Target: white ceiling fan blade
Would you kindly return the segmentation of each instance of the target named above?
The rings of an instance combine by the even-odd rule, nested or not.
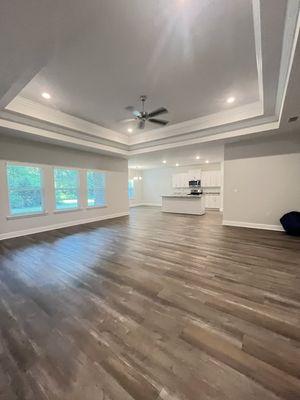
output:
[[[134,118],[127,118],[129,119],[124,119],[117,122],[121,123],[127,123],[136,121],[136,119]]]

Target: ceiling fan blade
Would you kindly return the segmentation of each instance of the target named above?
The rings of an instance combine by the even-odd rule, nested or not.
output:
[[[134,111],[135,107],[134,109],[134,106],[126,106],[125,109],[126,110],[131,112]]]
[[[120,123],[127,123],[136,121],[136,119],[134,118],[127,118],[129,119],[124,119],[117,121]]]
[[[151,112],[147,115],[151,118],[156,116],[159,115],[166,113],[168,113],[168,110],[166,108],[162,107],[161,107],[157,109],[152,112]]]
[[[140,120],[138,126],[139,129],[144,129],[145,125],[145,121],[144,120]]]
[[[149,121],[156,124],[162,125],[166,125],[170,122],[169,121],[163,120],[152,118],[148,119],[148,121]]]
[[[141,115],[141,113],[139,111],[135,110],[131,113],[136,117],[140,117]]]

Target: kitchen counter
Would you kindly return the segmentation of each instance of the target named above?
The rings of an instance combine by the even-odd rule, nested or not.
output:
[[[198,199],[202,197],[201,195],[163,195],[162,198],[185,198],[194,199]]]
[[[179,213],[186,214],[201,215],[205,214],[205,210],[204,197],[200,195],[162,195],[162,212]]]

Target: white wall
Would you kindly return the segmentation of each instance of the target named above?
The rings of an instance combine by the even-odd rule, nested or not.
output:
[[[211,164],[207,164],[187,166],[177,167],[166,167],[158,168],[154,169],[144,170],[143,177],[143,203],[147,204],[160,205],[162,204],[161,197],[162,195],[171,194],[175,192],[172,186],[172,175],[178,173],[184,173],[194,169],[209,170],[215,170],[220,169],[220,163],[213,163]],[[186,192],[189,192],[188,188]]]
[[[224,206],[223,223],[227,225],[233,225],[255,227],[269,229],[282,229],[279,220],[284,213],[294,210],[300,211],[300,134],[293,135],[287,134],[251,140],[225,145],[224,180]]]
[[[125,159],[104,156],[94,153],[65,148],[48,144],[30,141],[4,135],[0,135],[0,239],[43,230],[85,222],[123,215],[128,213],[128,195],[127,191],[128,175],[128,163]],[[9,209],[6,182],[6,161],[14,161],[44,165],[45,205],[46,215],[13,219],[8,219]],[[82,209],[65,212],[54,213],[53,166],[59,166],[74,167],[80,169],[81,196],[83,200]],[[86,192],[84,169],[95,169],[106,171],[106,194],[107,206],[103,208],[85,209]]]
[[[135,193],[134,198],[129,200],[129,204],[131,208],[132,207],[140,205],[143,203],[143,171],[138,169],[129,169],[128,176],[128,178],[133,180],[134,186],[134,191]],[[142,178],[142,180],[133,178],[140,177]]]

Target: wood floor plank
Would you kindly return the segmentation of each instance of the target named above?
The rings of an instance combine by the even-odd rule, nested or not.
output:
[[[299,354],[300,348],[300,240],[279,232],[223,227],[220,213],[210,212],[200,217],[162,213],[156,207],[139,207],[131,210],[130,216],[46,232],[0,242],[0,399],[13,400],[143,400],[287,400],[300,398]]]
[[[243,373],[284,398],[292,400],[296,399],[300,392],[300,381],[278,369],[244,352],[240,349],[204,327],[193,324],[189,324],[182,332],[181,337],[188,342],[197,346],[201,349],[207,352],[216,358]]]

